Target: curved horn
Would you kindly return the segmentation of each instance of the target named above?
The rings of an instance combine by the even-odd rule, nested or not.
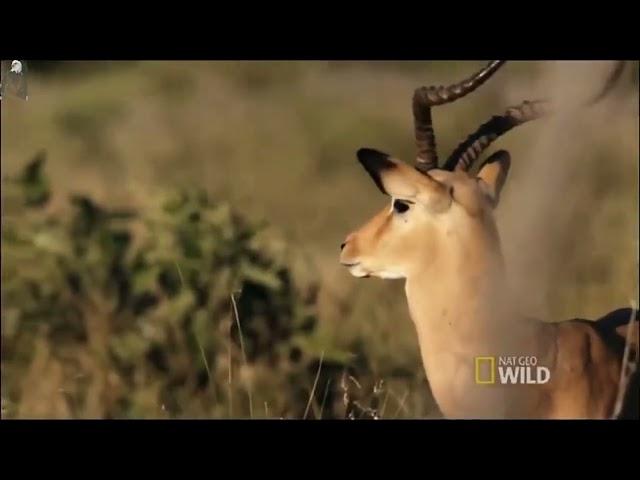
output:
[[[536,100],[534,101],[526,101],[517,106],[509,108],[505,114],[493,117],[483,124],[454,150],[445,163],[443,168],[447,170],[461,169],[468,170],[487,147],[498,138],[513,128],[551,113],[551,102],[547,100]],[[588,106],[593,105],[601,100],[610,92],[622,73],[625,61],[617,62],[600,92],[584,104]]]
[[[425,172],[438,166],[438,161],[435,137],[431,114],[431,107],[453,102],[458,99],[472,92],[484,83],[503,65],[506,61],[492,61],[485,67],[468,78],[458,83],[448,86],[439,86],[421,87],[415,90],[412,102],[417,153],[416,168],[420,171]]]
[[[459,169],[468,170],[474,162],[493,141],[513,128],[517,126],[536,119],[547,114],[550,102],[543,100],[526,101],[517,106],[509,108],[504,115],[493,116],[491,119],[483,124],[454,150],[445,163],[444,170],[450,170]]]

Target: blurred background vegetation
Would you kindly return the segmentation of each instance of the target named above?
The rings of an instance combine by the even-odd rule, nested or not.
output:
[[[375,147],[410,161],[414,156],[410,99],[415,86],[455,82],[482,66],[483,62],[29,62],[29,102],[7,96],[2,101],[2,418],[438,418],[440,414],[430,394],[400,281],[354,280],[338,264],[338,247],[344,237],[386,202],[354,160],[360,146]],[[634,62],[611,99],[591,113],[564,119],[561,128],[532,124],[508,134],[499,144],[511,151],[515,161],[497,216],[514,282],[529,312],[554,320],[575,317],[595,318],[638,297],[638,65]],[[474,96],[434,111],[441,158],[490,115],[551,88],[558,94],[596,86],[603,67],[569,62],[512,62]]]

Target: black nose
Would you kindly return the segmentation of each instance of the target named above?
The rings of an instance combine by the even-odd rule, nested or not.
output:
[[[342,243],[340,247],[340,250],[343,250],[346,244],[347,243]]]

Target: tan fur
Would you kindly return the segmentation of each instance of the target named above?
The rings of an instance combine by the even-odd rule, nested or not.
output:
[[[570,321],[555,324],[523,317],[511,302],[493,210],[508,168],[499,162],[487,164],[476,178],[463,171],[432,170],[426,176],[395,159],[395,167],[379,172],[384,190],[393,198],[415,202],[406,213],[400,214],[388,206],[363,226],[348,236],[341,254],[341,262],[349,267],[352,275],[406,279],[406,293],[410,314],[416,328],[424,367],[435,399],[444,415],[451,418],[609,418],[612,414],[620,375],[621,357],[586,322]],[[538,364],[550,368],[550,382],[540,385],[478,385],[475,381],[475,357],[503,355],[536,356]]]

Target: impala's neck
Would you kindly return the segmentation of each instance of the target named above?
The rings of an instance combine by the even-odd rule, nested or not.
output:
[[[410,272],[407,278],[406,289],[411,315],[419,329],[427,328],[432,335],[440,333],[447,335],[455,334],[462,337],[470,336],[483,342],[488,329],[501,328],[512,321],[513,311],[510,301],[499,237],[491,220],[486,223],[474,222],[460,232],[451,233],[446,236],[446,242],[436,246],[440,251],[425,252],[426,258]]]
[[[427,259],[407,277],[406,291],[410,313],[416,328],[425,370],[436,400],[445,414],[453,416],[501,415],[516,402],[500,389],[489,390],[483,385],[479,387],[475,381],[475,357],[518,355],[536,355],[540,328],[537,322],[529,322],[515,313],[508,290],[499,240],[494,229],[476,225],[464,231],[467,236],[451,235],[447,237],[446,251],[434,252],[431,259]]]

